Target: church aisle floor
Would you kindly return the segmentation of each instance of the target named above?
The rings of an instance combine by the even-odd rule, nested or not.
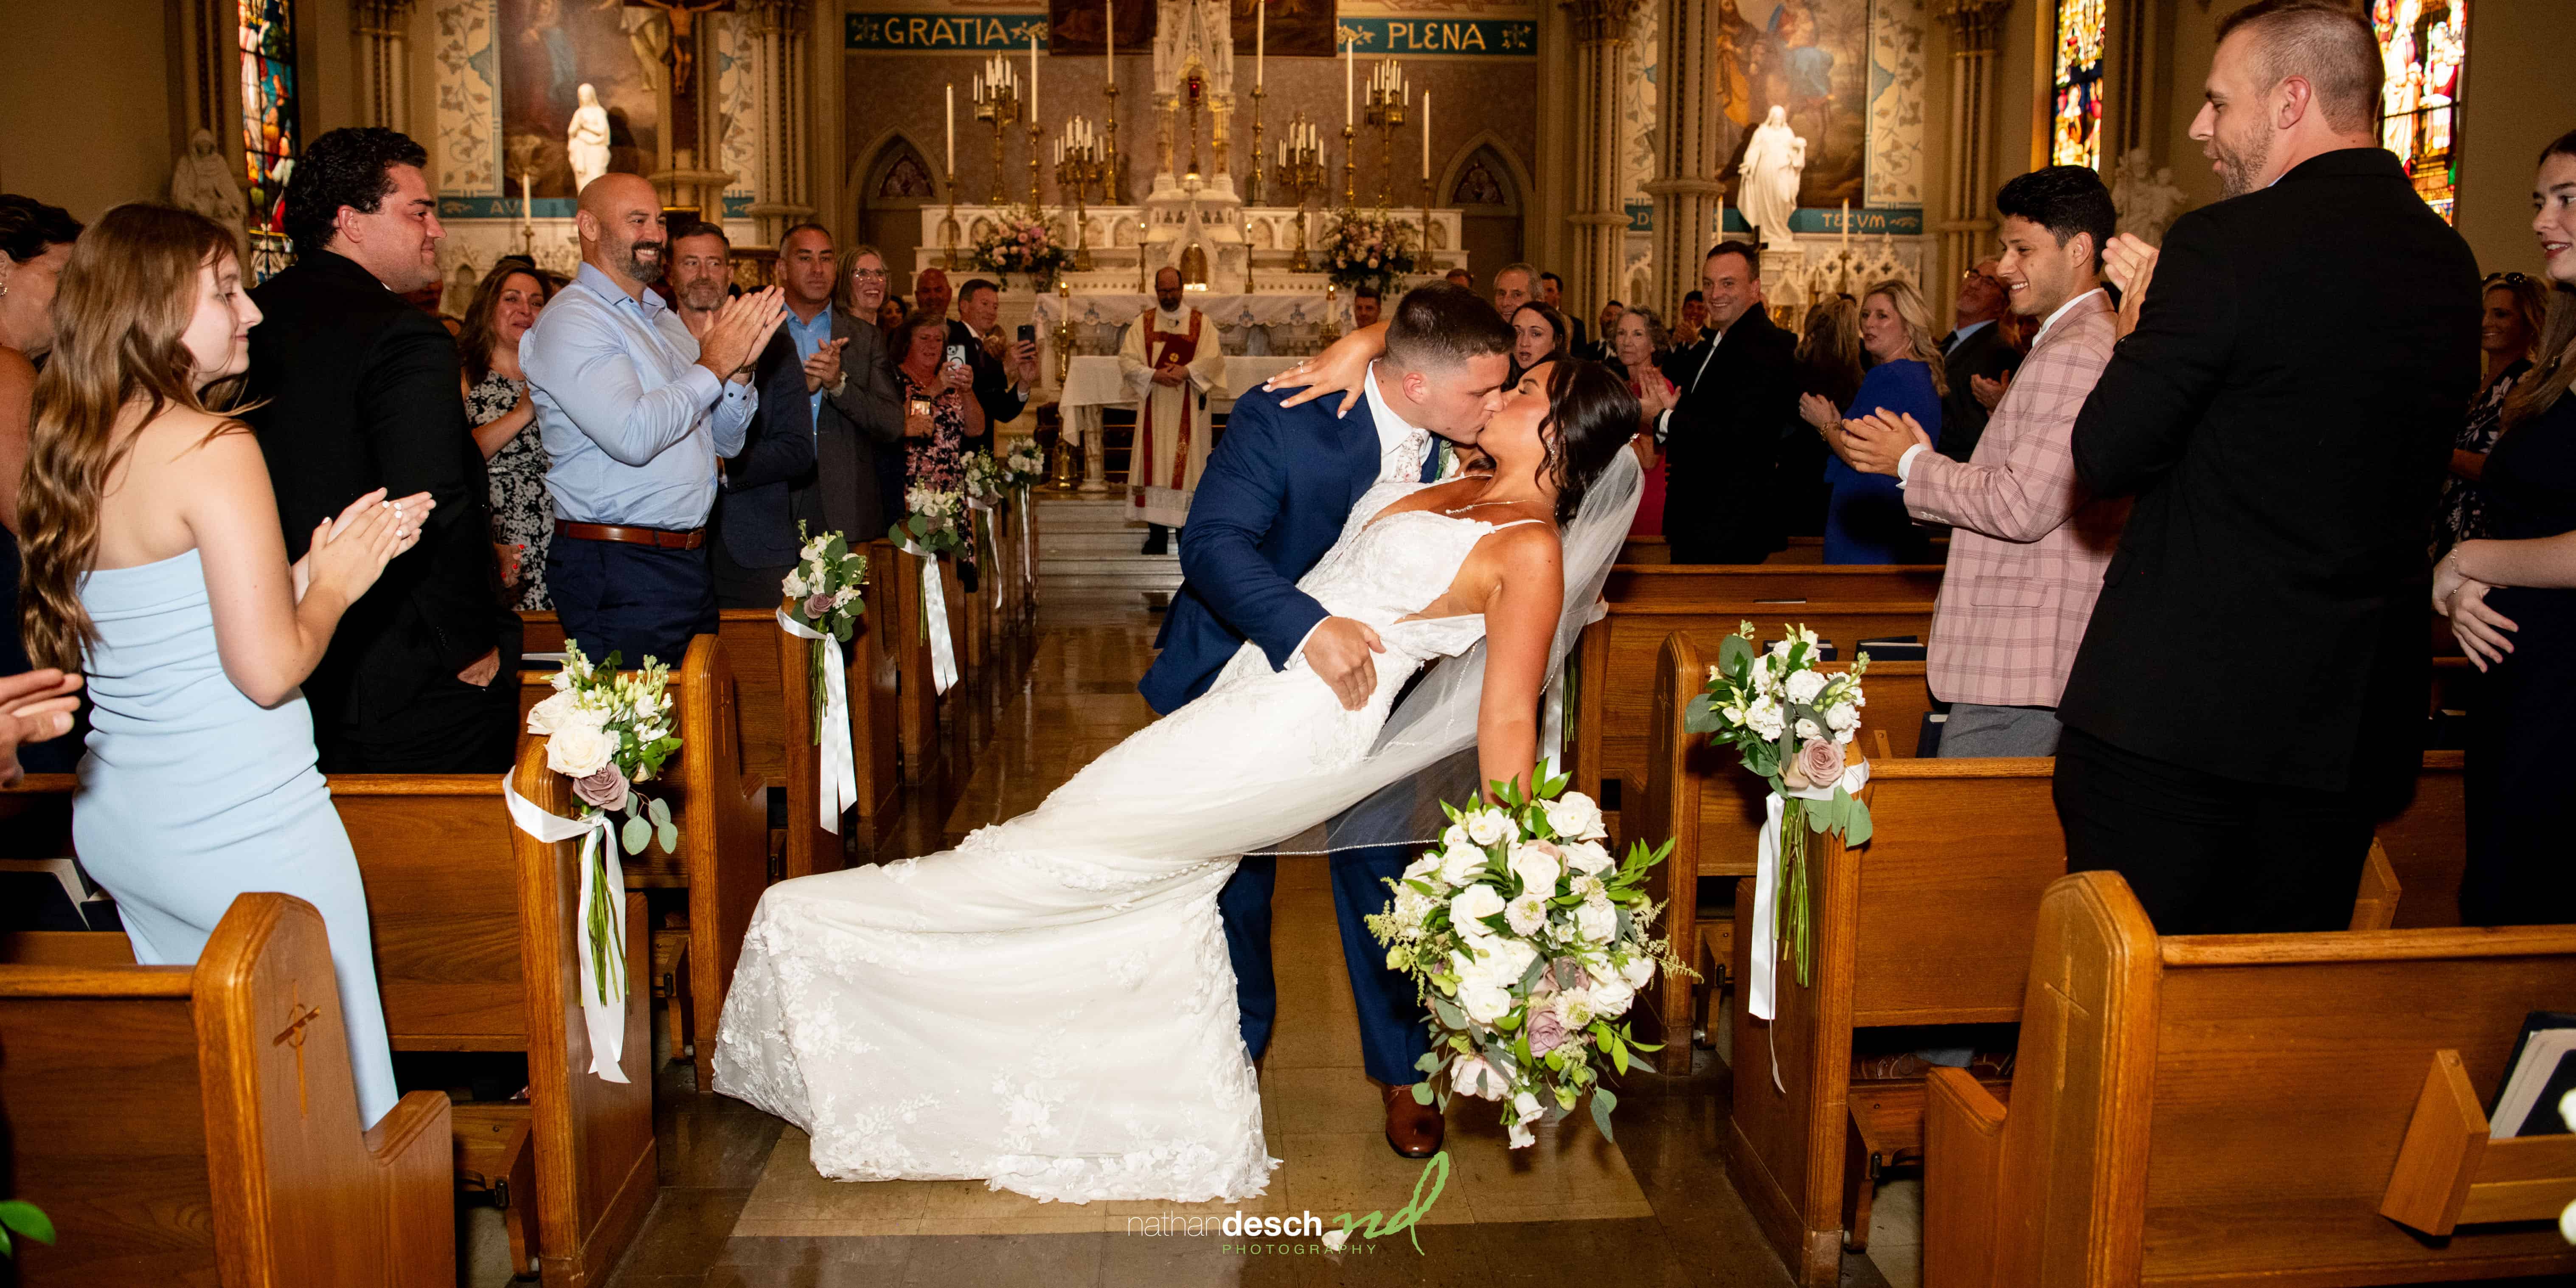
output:
[[[802,1133],[728,1097],[692,1095],[687,1064],[666,1065],[657,1104],[662,1189],[646,1226],[607,1287],[887,1285],[1231,1285],[1488,1284],[1616,1269],[1621,1282],[1645,1285],[1782,1285],[1789,1282],[1725,1177],[1718,1153],[1727,1100],[1723,1068],[1704,1056],[1700,1073],[1683,1080],[1632,1072],[1622,1089],[1617,1145],[1603,1141],[1580,1115],[1516,1156],[1505,1148],[1490,1105],[1465,1101],[1453,1111],[1448,1143],[1453,1173],[1412,1242],[1403,1236],[1329,1255],[1313,1240],[1265,1242],[1257,1254],[1212,1227],[1237,1205],[1045,1204],[970,1182],[833,1183],[811,1170]],[[1290,860],[1281,871],[1274,934],[1283,998],[1276,1039],[1263,1067],[1262,1110],[1273,1153],[1284,1160],[1268,1195],[1239,1206],[1249,1215],[1366,1213],[1404,1203],[1422,1170],[1384,1145],[1374,1086],[1362,1075],[1337,930],[1320,863]],[[1025,810],[1085,761],[1151,718],[1132,686],[1150,659],[1155,619],[1129,600],[1049,603],[1027,679],[990,714],[994,735],[943,788],[907,794],[906,819],[880,860],[928,851],[984,822]],[[1870,1260],[1846,1258],[1846,1285],[1887,1286]],[[1888,1230],[1888,1256],[1906,1258],[1905,1233]],[[1169,1234],[1149,1234],[1156,1218],[1181,1218]]]

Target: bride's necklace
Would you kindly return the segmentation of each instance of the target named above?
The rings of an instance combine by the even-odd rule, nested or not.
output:
[[[1483,507],[1517,505],[1539,505],[1539,498],[1527,498],[1478,501],[1454,507],[1443,508],[1437,512],[1446,517],[1458,517],[1468,511]]]

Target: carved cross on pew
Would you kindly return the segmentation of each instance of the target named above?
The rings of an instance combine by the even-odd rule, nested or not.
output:
[[[731,12],[735,6],[733,0],[621,0],[625,7],[660,11],[666,15],[670,28],[668,48],[664,59],[671,69],[675,111],[681,111],[683,105],[691,102],[694,32],[694,16],[716,12]]]
[[[321,1015],[318,1009],[301,1003],[299,982],[291,993],[290,1022],[272,1041],[273,1046],[284,1045],[292,1048],[296,1063],[300,1116],[307,1113],[308,1103],[304,1053],[307,1026]]]

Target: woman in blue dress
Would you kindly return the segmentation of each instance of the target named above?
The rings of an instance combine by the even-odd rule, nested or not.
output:
[[[1861,303],[1861,342],[1871,364],[1849,408],[1840,410],[1815,393],[1801,397],[1801,416],[1821,435],[1845,418],[1880,411],[1910,415],[1937,444],[1941,431],[1941,400],[1946,390],[1942,358],[1930,328],[1930,311],[1919,291],[1908,281],[1890,280],[1871,285]],[[1913,523],[1907,512],[1896,478],[1855,472],[1837,456],[1828,456],[1824,477],[1830,491],[1823,550],[1828,564],[1920,564],[1930,560],[1929,532]]]
[[[78,242],[61,278],[53,356],[40,377],[22,513],[27,520],[20,625],[37,665],[85,671],[95,711],[74,805],[74,838],[83,867],[115,897],[139,963],[192,964],[234,897],[248,891],[284,891],[312,903],[325,919],[362,1118],[370,1126],[397,1102],[359,869],[317,767],[310,715],[299,691],[345,612],[395,556],[415,545],[430,503],[426,493],[389,501],[381,488],[316,521],[310,554],[289,565],[266,463],[249,429],[212,408],[247,366],[247,334],[261,315],[243,289],[231,234],[200,215],[132,204],[109,210]]]

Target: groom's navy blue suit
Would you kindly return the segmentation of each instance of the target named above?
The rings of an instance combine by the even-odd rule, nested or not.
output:
[[[1238,399],[1196,490],[1178,548],[1186,582],[1174,598],[1156,643],[1161,653],[1138,686],[1157,713],[1167,713],[1203,694],[1247,639],[1259,646],[1275,670],[1284,668],[1328,612],[1294,585],[1336,543],[1356,501],[1378,481],[1382,445],[1365,398],[1336,418],[1331,397],[1283,410],[1280,393],[1255,389]],[[1359,1017],[1366,1072],[1393,1086],[1421,1080],[1414,1064],[1428,1048],[1424,1016],[1409,978],[1384,967],[1383,954],[1361,919],[1384,908],[1390,896],[1384,879],[1398,877],[1411,859],[1403,846],[1340,851],[1330,857],[1335,906]],[[1219,895],[1248,1053],[1257,1058],[1266,1048],[1278,1007],[1269,938],[1275,859],[1248,856]],[[1436,476],[1438,452],[1433,449],[1420,467],[1426,482]]]

